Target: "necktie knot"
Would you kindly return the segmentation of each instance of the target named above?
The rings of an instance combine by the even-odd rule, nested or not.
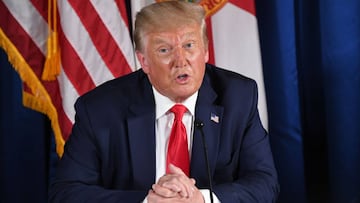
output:
[[[185,106],[180,104],[176,104],[169,110],[175,114],[175,120],[180,121],[181,121],[183,116],[186,111],[187,110]]]

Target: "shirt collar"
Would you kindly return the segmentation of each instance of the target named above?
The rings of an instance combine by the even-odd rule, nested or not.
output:
[[[164,115],[172,106],[176,104],[176,103],[171,100],[167,97],[161,94],[152,86],[152,87],[154,94],[155,101],[156,115],[156,119],[157,119]],[[188,98],[183,102],[180,104],[183,104],[188,110],[193,117],[195,114],[195,106],[198,93],[198,91],[195,92],[195,93]]]

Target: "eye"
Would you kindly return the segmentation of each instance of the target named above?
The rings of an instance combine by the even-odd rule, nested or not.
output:
[[[183,47],[187,49],[189,49],[193,47],[194,47],[195,43],[193,42],[188,42],[190,43],[186,43]]]
[[[166,47],[160,47],[162,48],[158,48],[157,51],[159,54],[166,54],[170,52],[172,50],[170,48]]]
[[[158,52],[161,53],[165,53],[169,52],[169,49],[165,48],[162,48],[158,49]]]
[[[158,51],[161,53],[167,53],[169,50],[166,48],[160,48]]]

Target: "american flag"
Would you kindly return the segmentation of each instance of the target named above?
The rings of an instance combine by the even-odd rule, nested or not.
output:
[[[134,53],[130,29],[132,21],[127,16],[133,16],[141,7],[156,1],[152,0],[87,0],[83,1],[75,0],[37,0],[0,0],[0,46],[7,52],[9,60],[18,73],[23,82],[23,104],[27,107],[42,112],[49,117],[55,137],[57,153],[62,156],[64,144],[70,134],[74,121],[75,113],[73,105],[78,97],[102,83],[109,80],[131,72],[138,68]],[[209,31],[211,58],[210,62],[223,67],[244,74],[257,80],[259,87],[259,108],[263,123],[267,125],[266,107],[256,20],[254,0],[226,0],[220,1],[202,0],[197,2],[207,10],[207,22]],[[57,50],[60,54],[59,70],[53,62],[49,67],[44,66],[46,59],[53,58]]]
[[[86,1],[70,0],[53,1],[18,0],[1,0],[0,5],[1,16],[0,21],[0,44],[6,51],[10,61],[19,74],[23,82],[23,105],[46,114],[50,118],[57,146],[57,152],[61,157],[64,143],[70,134],[75,114],[73,106],[76,99],[81,95],[107,80],[129,73],[135,69],[134,53],[130,35],[125,1],[95,0]],[[56,25],[61,58],[60,71],[55,80],[46,80],[42,78],[48,47],[49,23],[54,31]],[[57,12],[51,12],[57,7]]]

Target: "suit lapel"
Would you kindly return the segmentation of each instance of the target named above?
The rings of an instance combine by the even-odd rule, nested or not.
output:
[[[219,148],[219,143],[221,130],[221,126],[223,111],[223,107],[214,104],[214,102],[217,97],[217,95],[211,86],[209,80],[209,78],[205,77],[202,85],[199,91],[195,112],[195,119],[201,121],[204,125],[203,129],[205,141],[208,149],[208,154],[209,166],[211,170],[211,174],[215,173],[214,172],[218,152]],[[207,172],[207,168],[205,159],[204,148],[204,144],[202,139],[201,130],[194,128],[193,144],[191,162],[191,176],[197,179],[200,185],[207,186],[208,181]]]
[[[133,172],[134,178],[135,183],[145,183],[145,185],[151,185],[155,180],[155,165],[156,161],[155,156],[155,143],[154,114],[149,113],[137,117],[133,117],[128,120],[129,140],[130,151],[131,157],[131,163],[133,168]]]
[[[128,130],[130,151],[131,156],[130,157],[131,161],[130,165],[134,168],[132,168],[135,187],[138,185],[149,189],[154,182],[156,173],[155,142],[155,107],[153,95],[151,87],[148,82],[144,82],[143,91],[137,98],[137,100],[130,106],[129,111],[129,116],[127,122],[128,126]]]

